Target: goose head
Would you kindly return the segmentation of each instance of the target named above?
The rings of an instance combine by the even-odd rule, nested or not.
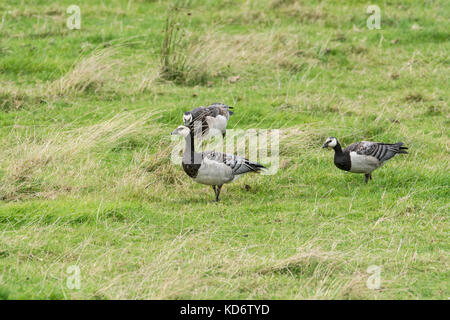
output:
[[[171,134],[174,135],[179,135],[183,137],[187,137],[190,133],[190,129],[188,127],[184,126],[179,126],[178,128],[174,130]]]
[[[334,137],[328,137],[322,147],[323,148],[334,148],[338,143],[337,139]]]
[[[193,118],[192,114],[189,112],[185,112],[183,116],[183,121],[185,125],[189,125],[192,122]]]

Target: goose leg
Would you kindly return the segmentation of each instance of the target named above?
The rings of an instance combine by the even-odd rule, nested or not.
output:
[[[226,133],[226,131],[222,133],[223,139],[225,139]]]
[[[216,201],[217,202],[219,202],[219,197],[222,186],[223,185],[219,185],[218,187],[217,185]]]
[[[365,183],[368,183],[369,177],[371,180],[371,174],[369,173],[368,175],[366,172],[365,177]]]
[[[216,198],[217,199],[217,194],[216,187],[214,184],[212,187],[214,191]],[[216,201],[217,201],[218,200],[216,200]]]

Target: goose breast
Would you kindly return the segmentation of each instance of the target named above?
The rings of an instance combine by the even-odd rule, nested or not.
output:
[[[354,152],[350,152],[350,156],[351,166],[349,171],[355,173],[369,173],[373,171],[382,165],[383,163],[381,162],[376,158],[372,156],[357,154],[359,153],[352,151]]]
[[[199,183],[209,185],[220,185],[231,182],[233,180],[234,176],[231,168],[227,165],[225,163],[210,159],[207,157],[205,157],[202,162],[197,175],[193,180]]]

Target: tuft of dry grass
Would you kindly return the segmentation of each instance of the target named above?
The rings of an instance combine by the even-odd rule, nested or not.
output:
[[[292,68],[299,67],[299,63],[296,59],[298,51],[299,43],[298,38],[274,31],[268,34],[254,33],[243,35],[232,35],[217,33],[209,33],[201,37],[196,41],[191,41],[188,51],[187,64],[191,66],[193,70],[198,69],[210,70],[209,72],[212,76],[216,76],[226,72],[227,69],[242,69],[249,64],[256,65],[272,66],[286,68]]]
[[[269,8],[273,10],[282,15],[294,17],[301,22],[315,23],[320,20],[323,20],[327,18],[327,14],[323,7],[323,5],[319,5],[313,8],[303,5],[301,2],[292,0],[274,0],[269,4]]]
[[[5,173],[2,178],[2,183],[0,187],[0,198],[8,201],[33,197],[52,197],[60,193],[80,192],[79,189],[94,185],[100,185],[102,179],[94,173],[102,167],[102,159],[95,155],[113,149],[124,140],[135,137],[143,133],[156,134],[155,127],[149,126],[147,121],[154,113],[139,117],[131,113],[121,113],[105,121],[86,127],[68,130],[58,130],[52,131],[42,138],[32,134],[28,137],[13,141],[16,136],[13,130],[8,140],[12,143],[9,147],[5,146],[1,152],[3,159],[11,159],[3,162]],[[105,178],[110,180],[111,184],[118,179],[108,176],[104,171]]]
[[[156,81],[162,77],[161,75],[161,71],[157,68],[149,66],[150,67],[146,68],[142,74],[140,74],[140,77],[137,82],[137,92],[142,93],[150,90],[155,87],[154,86]]]
[[[10,83],[6,82],[0,82],[0,110],[6,111],[6,112],[20,109],[24,107],[38,104],[44,101],[43,95],[41,93],[40,87],[30,88],[20,88]]]
[[[108,48],[94,50],[89,56],[80,58],[74,64],[67,74],[62,77],[51,84],[48,91],[49,94],[58,95],[65,95],[71,93],[79,93],[90,92],[95,93],[104,87],[106,83],[114,83],[118,76],[122,61],[116,57],[118,51],[118,47],[106,47]]]
[[[166,35],[162,48],[161,59],[161,78],[179,83],[191,85],[203,85],[216,78],[226,78],[238,72],[256,72],[258,66],[262,66],[283,69],[295,72],[302,70],[305,61],[300,58],[300,42],[298,36],[291,34],[278,32],[264,33],[256,33],[232,35],[218,32],[212,32],[199,36],[186,30],[179,31],[179,26],[174,23],[167,22]]]
[[[326,266],[326,269],[331,269],[335,270],[337,265],[344,260],[341,253],[331,252],[326,252],[316,249],[311,249],[303,250],[292,256],[287,258],[271,261],[268,266],[263,266],[259,272],[263,274],[274,273],[287,273],[291,275],[296,274],[313,274],[319,267]]]

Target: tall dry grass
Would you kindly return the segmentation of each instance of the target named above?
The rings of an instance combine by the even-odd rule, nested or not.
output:
[[[366,261],[374,255],[366,252],[334,251],[323,250],[318,244],[299,244],[296,253],[290,255],[283,251],[283,257],[277,257],[275,253],[258,254],[255,250],[270,246],[268,243],[250,247],[244,246],[236,247],[217,244],[214,240],[220,230],[214,229],[192,233],[180,233],[159,247],[135,246],[131,252],[131,246],[120,247],[96,247],[88,258],[86,255],[80,265],[83,272],[84,281],[97,284],[96,290],[86,290],[80,293],[72,292],[72,298],[81,297],[100,297],[108,299],[180,299],[194,296],[200,299],[217,296],[224,292],[233,292],[235,297],[251,299],[260,299],[266,297],[279,298],[286,296],[297,299],[319,299],[360,298],[369,297],[374,293],[367,289],[366,282],[370,274],[365,272]],[[151,237],[142,230],[133,230],[134,224],[118,229],[110,229],[111,236],[119,239],[137,233],[151,241]],[[299,285],[285,290],[281,279],[295,279]],[[81,248],[77,248],[73,255],[81,255]],[[411,262],[411,257],[404,257],[407,264]],[[281,296],[273,296],[274,290]],[[59,273],[55,268],[52,273]]]
[[[265,34],[254,33],[243,35],[232,35],[215,32],[210,32],[200,37],[192,33],[185,33],[183,46],[173,53],[174,57],[163,69],[166,79],[187,84],[204,84],[216,78],[226,78],[230,76],[248,72],[256,72],[256,66],[286,69],[292,71],[298,71],[302,69],[303,63],[299,56],[299,38],[276,32]],[[169,69],[170,75],[166,75]]]
[[[7,112],[21,109],[24,107],[33,106],[37,105],[46,100],[45,96],[42,94],[42,90],[39,86],[33,87],[20,87],[10,82],[4,81],[0,81],[0,110]]]
[[[256,72],[257,68],[263,66],[270,69],[279,68],[295,72],[300,71],[304,65],[301,56],[299,36],[292,33],[285,33],[275,30],[269,33],[260,33],[254,32],[247,34],[239,34],[235,35],[222,33],[214,30],[201,34],[187,30],[179,20],[179,12],[178,8],[172,8],[168,12],[164,30],[164,36],[160,53],[160,78],[181,84],[194,85],[204,85],[217,78],[226,78],[233,75],[236,80],[240,78],[237,73]]]
[[[142,178],[136,173],[145,174],[145,170],[140,163],[134,162],[112,173],[105,166],[103,158],[104,154],[121,147],[129,141],[133,141],[140,136],[144,139],[157,135],[160,129],[148,119],[155,117],[155,113],[150,113],[138,115],[131,113],[120,113],[106,120],[96,124],[74,129],[55,129],[43,134],[31,130],[25,135],[16,134],[14,128],[6,139],[4,145],[0,153],[3,160],[2,165],[4,172],[0,187],[0,198],[9,201],[26,198],[41,197],[55,197],[60,194],[68,193],[77,194],[87,188],[104,188],[104,183],[109,183],[113,191],[123,177],[129,178],[134,175],[136,180]],[[132,181],[128,180],[128,185],[133,185]]]
[[[74,63],[72,67],[64,76],[50,84],[48,91],[49,94],[58,95],[63,95],[88,92],[96,93],[97,92],[108,84],[113,84],[119,80],[118,76],[123,62],[118,56],[119,48],[114,46],[101,49],[96,49],[86,57],[81,57]]]

